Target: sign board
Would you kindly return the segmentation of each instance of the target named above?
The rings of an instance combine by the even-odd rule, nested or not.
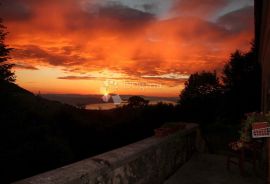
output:
[[[268,122],[255,122],[257,123],[253,123],[252,126],[252,136],[253,138],[257,138],[270,137],[270,126]]]

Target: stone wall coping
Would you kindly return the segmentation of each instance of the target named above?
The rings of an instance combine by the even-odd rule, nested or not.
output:
[[[95,177],[108,170],[113,170],[139,157],[155,147],[159,146],[161,144],[166,144],[169,140],[174,138],[177,136],[184,136],[196,131],[198,129],[198,125],[193,123],[186,123],[186,128],[177,132],[172,134],[165,137],[157,137],[153,136],[137,142],[97,155],[74,163],[52,170],[14,183],[12,184],[68,184],[73,182],[78,179],[82,179],[82,177],[87,176]]]

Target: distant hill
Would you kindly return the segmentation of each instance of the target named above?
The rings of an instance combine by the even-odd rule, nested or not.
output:
[[[12,94],[10,93],[17,94],[32,95],[33,95],[32,93],[28,91],[13,83],[9,83],[4,81],[0,81],[0,92],[3,93],[7,93]]]
[[[103,103],[105,102],[101,100],[102,95],[88,95],[70,94],[42,94],[41,96],[47,99],[61,102],[67,104],[75,106],[81,105],[96,104]],[[177,102],[177,101],[179,97],[161,97],[149,96],[145,96],[139,95],[142,97],[147,100],[152,101],[168,101]],[[133,95],[120,95],[123,101],[124,100],[128,100],[131,96],[135,96]],[[113,101],[109,101],[109,103],[111,102]]]
[[[42,94],[41,96],[46,99],[57,101],[58,101],[65,104],[74,105],[72,106],[84,105],[98,103],[103,103],[102,98],[101,100],[101,95],[86,95],[68,94]]]
[[[55,113],[61,109],[70,109],[77,110],[74,107],[66,104],[63,104],[57,101],[54,101],[43,98],[39,95],[35,95],[32,93],[26,90],[15,84],[11,83],[4,82],[0,82],[0,96],[1,104],[0,108],[4,113],[8,108],[12,108],[12,109],[17,111],[15,115],[19,115],[20,113],[25,114],[32,112],[30,113],[36,113],[43,116],[44,117],[40,117],[41,119],[50,117],[49,114],[51,114],[51,115]]]

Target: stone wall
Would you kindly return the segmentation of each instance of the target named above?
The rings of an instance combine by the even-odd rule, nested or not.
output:
[[[88,159],[47,172],[21,181],[16,182],[16,184],[134,184],[132,183],[141,184],[158,184],[162,182],[176,171],[176,169],[189,160],[195,150],[198,132],[198,126],[195,124],[187,124],[186,130],[181,130],[168,136],[160,138],[156,137],[151,137],[115,150],[99,155],[92,157]]]

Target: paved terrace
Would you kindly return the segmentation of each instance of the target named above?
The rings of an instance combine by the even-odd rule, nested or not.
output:
[[[264,184],[267,182],[262,178],[261,174],[254,174],[252,170],[251,165],[246,164],[246,168],[245,175],[241,176],[238,168],[236,165],[232,165],[230,171],[227,170],[226,165],[226,157],[224,156],[204,154],[196,154],[190,161],[185,164],[179,169],[177,170],[175,174],[168,179],[164,184]]]

